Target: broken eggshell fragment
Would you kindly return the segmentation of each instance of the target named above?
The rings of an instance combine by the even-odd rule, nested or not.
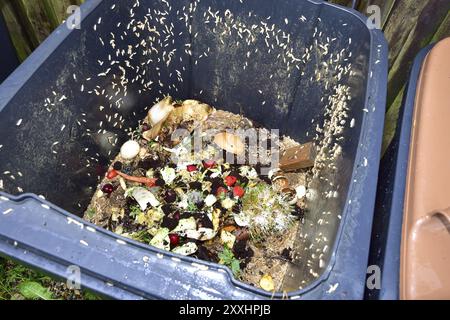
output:
[[[150,246],[151,245],[157,248],[168,251],[170,250],[170,246],[169,229],[165,228],[160,228],[157,232],[153,238],[150,242]]]
[[[306,195],[306,187],[302,185],[295,187],[296,194],[298,199],[303,199]]]
[[[208,228],[197,228],[197,224],[194,218],[192,217],[186,219],[181,219],[178,225],[172,232],[181,234],[185,236],[190,239],[205,241],[213,239],[217,233],[215,230]]]
[[[192,242],[190,242],[178,247],[177,247],[172,250],[173,253],[178,254],[185,256],[189,256],[193,254],[198,251],[198,246],[194,243]]]
[[[176,233],[186,234],[187,230],[196,230],[197,228],[197,224],[194,218],[193,217],[189,217],[191,218],[183,219],[179,220],[178,226],[171,232]]]
[[[120,154],[121,157],[126,160],[131,160],[135,158],[139,153],[140,152],[140,148],[139,143],[133,140],[129,140],[131,141],[128,141],[121,147]]]
[[[186,237],[192,239],[201,241],[205,241],[213,239],[216,236],[217,232],[212,229],[208,228],[203,228],[203,227],[196,230],[187,230],[186,235]]]
[[[207,207],[211,207],[217,202],[217,198],[214,195],[210,194],[205,198],[204,202]]]
[[[222,229],[220,236],[222,244],[227,245],[229,249],[230,248],[233,248],[236,238],[232,233]]]
[[[160,203],[156,198],[153,193],[144,188],[140,187],[136,187],[127,192],[127,194],[131,194],[131,195],[138,203],[142,211],[146,210],[149,203],[152,207],[156,207],[160,205]]]

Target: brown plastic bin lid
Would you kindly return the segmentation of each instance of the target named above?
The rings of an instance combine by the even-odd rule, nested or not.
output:
[[[413,123],[410,156],[405,197],[404,217],[401,252],[400,287],[400,299],[450,299],[450,37],[436,45],[428,55],[423,65],[417,90]]]

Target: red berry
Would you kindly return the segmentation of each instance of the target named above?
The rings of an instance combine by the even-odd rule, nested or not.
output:
[[[216,164],[216,162],[212,160],[205,160],[207,161],[203,161],[203,165],[205,169],[209,169],[214,167]]]
[[[118,176],[118,172],[117,171],[113,169],[114,170],[111,170],[108,172],[106,177],[109,179],[112,179]]]
[[[242,187],[238,186],[235,186],[233,189],[233,193],[235,197],[242,198],[244,196],[245,192],[245,191]]]
[[[102,188],[102,192],[106,193],[107,194],[111,194],[114,190],[114,189],[113,185],[109,184],[105,184]]]
[[[173,247],[175,247],[179,245],[180,239],[179,235],[177,234],[169,234],[170,244]]]
[[[230,187],[234,185],[237,181],[237,178],[233,176],[227,176],[225,179],[225,181],[226,185]]]
[[[188,165],[187,167],[187,171],[190,172],[194,172],[198,170],[197,166],[195,165]]]
[[[229,192],[228,191],[227,189],[223,187],[219,187],[217,190],[216,195],[219,196],[222,194],[226,194],[225,195]]]

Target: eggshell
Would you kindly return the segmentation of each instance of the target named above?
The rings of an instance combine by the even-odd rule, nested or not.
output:
[[[131,160],[135,158],[139,153],[140,151],[140,147],[138,143],[138,142],[131,140],[127,142],[121,147],[120,153],[121,157],[126,160]]]

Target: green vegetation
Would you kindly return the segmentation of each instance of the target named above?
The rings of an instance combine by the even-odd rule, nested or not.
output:
[[[54,298],[51,292],[46,287],[50,286],[52,281],[49,277],[41,275],[22,266],[0,258],[0,300],[12,300],[35,299],[39,298],[47,300],[50,300]]]
[[[219,263],[226,266],[230,268],[236,278],[239,278],[241,273],[240,264],[240,260],[237,259],[234,255],[231,249],[226,245],[225,244],[222,252],[218,254],[219,259],[220,259]]]
[[[136,218],[138,216],[143,213],[139,206],[135,205],[130,207],[130,215],[132,218]]]
[[[93,208],[91,208],[87,210],[86,212],[86,216],[89,220],[90,219],[94,218],[96,214],[96,210]]]
[[[5,259],[0,258],[0,300],[58,300],[67,299],[67,296],[71,296],[72,300],[74,295],[72,290],[67,289],[63,290],[59,289],[62,285],[58,282],[53,280],[49,277],[41,274],[26,267]],[[75,298],[85,300],[96,300],[101,298],[89,292],[82,292]]]

